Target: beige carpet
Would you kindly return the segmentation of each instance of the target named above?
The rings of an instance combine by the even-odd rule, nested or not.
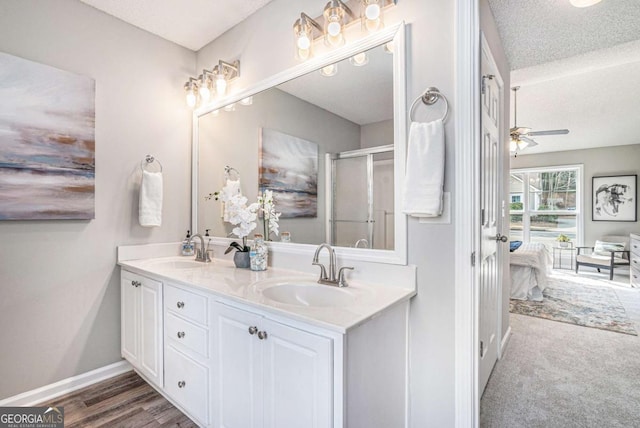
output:
[[[481,427],[492,428],[563,428],[640,427],[640,337],[520,315],[511,314],[512,335],[505,354],[495,367],[481,401]],[[640,290],[613,286],[614,290],[636,328],[640,325]]]

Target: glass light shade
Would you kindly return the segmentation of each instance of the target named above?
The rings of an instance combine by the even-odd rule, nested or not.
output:
[[[362,66],[366,65],[369,61],[369,59],[366,53],[367,52],[362,52],[353,56],[349,59],[350,63],[355,66]]]
[[[253,97],[251,96],[249,97],[247,97],[241,100],[240,99],[240,104],[245,106],[252,105],[253,101]]]
[[[391,41],[384,44],[384,50],[386,53],[393,54],[394,50],[394,45],[392,41]]]
[[[518,146],[516,141],[514,140],[510,140],[509,146],[510,148],[510,152],[516,152],[518,150]]]
[[[197,97],[194,89],[193,86],[191,86],[187,88],[186,93],[186,102],[189,108],[194,108],[195,106],[197,101]]]
[[[217,74],[216,77],[215,83],[216,87],[216,93],[220,96],[224,96],[226,92],[227,86],[227,82],[225,78],[224,74]]]
[[[322,68],[320,71],[321,76],[329,77],[333,76],[337,74],[338,68],[337,64],[332,64]]]
[[[211,93],[211,92],[208,86],[201,86],[199,89],[199,94],[203,102],[207,102],[209,100]]]
[[[571,4],[575,7],[582,8],[592,6],[600,2],[602,0],[569,0]]]
[[[525,141],[519,141],[518,145],[520,150],[521,150],[525,148],[529,145],[529,143]]]
[[[219,110],[219,109],[212,111],[211,113],[213,117],[215,117],[219,116],[220,111]]]
[[[233,103],[223,107],[224,110],[229,112],[234,111],[235,111],[235,103]]]
[[[378,30],[383,27],[383,11],[382,6],[383,0],[362,0],[362,25],[365,30],[369,32],[373,32]]]
[[[343,33],[343,25],[345,12],[341,4],[337,1],[331,0],[326,6],[323,14],[325,22],[324,23],[325,42],[328,46],[337,47],[345,44],[345,39]]]
[[[313,40],[312,35],[313,28],[304,16],[303,16],[294,23],[294,32],[296,51],[296,58],[300,60],[310,59]]]

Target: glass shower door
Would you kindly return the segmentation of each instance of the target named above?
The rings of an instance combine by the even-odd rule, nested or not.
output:
[[[332,200],[333,209],[331,222],[332,234],[332,245],[350,247],[358,246],[364,248],[373,248],[373,222],[371,210],[372,192],[372,184],[370,178],[372,171],[371,159],[367,155],[361,156],[333,159]]]

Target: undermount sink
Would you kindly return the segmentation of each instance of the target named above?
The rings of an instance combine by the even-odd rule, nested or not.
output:
[[[309,307],[341,307],[348,306],[354,303],[355,299],[353,295],[347,290],[325,285],[321,285],[312,281],[292,281],[279,283],[262,290],[263,296],[270,300],[286,304]]]
[[[159,268],[174,269],[188,269],[201,267],[207,264],[196,261],[192,259],[187,259],[185,260],[161,260],[155,261],[149,264],[149,267]]]

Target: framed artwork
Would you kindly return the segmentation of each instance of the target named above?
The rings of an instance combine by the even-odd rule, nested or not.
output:
[[[261,128],[259,163],[259,191],[272,190],[277,211],[282,213],[280,218],[309,217],[317,217],[318,149],[318,144],[271,129]]]
[[[93,219],[95,215],[95,81],[90,78],[0,52],[0,220],[32,220]]]
[[[608,221],[631,222],[637,221],[637,175],[622,175],[618,176],[592,177],[593,205],[592,217],[593,221]]]

